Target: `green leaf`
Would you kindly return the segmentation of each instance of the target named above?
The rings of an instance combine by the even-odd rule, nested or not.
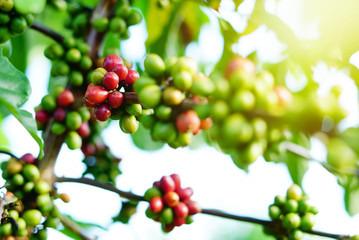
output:
[[[139,148],[143,150],[152,151],[158,150],[162,148],[164,145],[164,143],[160,142],[156,142],[152,140],[150,132],[150,130],[146,129],[140,123],[140,125],[137,131],[133,134],[131,136],[132,139],[134,144]]]
[[[0,116],[0,149],[5,150],[9,150],[8,147],[9,147],[9,143],[5,135],[2,130],[2,121],[3,119],[1,115]]]
[[[38,144],[40,148],[40,158],[42,155],[42,150],[43,146],[42,141],[37,134],[37,129],[35,120],[29,112],[22,110],[17,109],[28,100],[28,98],[31,93],[31,89],[29,81],[26,76],[12,65],[6,57],[0,56],[0,65],[2,66],[0,70],[0,102],[2,106],[6,107],[9,112],[15,116],[15,117],[26,129]]]
[[[43,10],[46,4],[46,0],[14,0],[14,4],[16,11],[22,14],[30,14],[28,13],[36,14],[40,14]]]
[[[122,205],[121,209],[119,213],[116,217],[113,218],[113,221],[117,221],[127,224],[132,216],[136,213],[137,207],[139,202],[135,201],[122,201]]]
[[[358,144],[359,140],[359,128],[356,128],[352,127],[354,128],[349,128],[347,129],[338,136],[341,138],[358,156],[359,154]]]
[[[308,160],[293,153],[286,151],[285,154],[285,162],[286,164],[292,179],[294,183],[300,186],[302,185],[302,181],[305,174],[308,169]],[[295,133],[294,131],[293,134],[293,138],[292,142],[293,142],[305,148],[309,149],[310,147],[310,141],[308,137],[304,134],[300,132]]]
[[[237,11],[240,4],[244,2],[244,0],[233,0],[233,1],[235,5],[235,10]]]
[[[69,237],[72,239],[76,240],[80,240],[84,239],[82,238],[78,235],[72,231],[66,228],[63,229],[58,231]]]
[[[344,179],[340,179],[339,182],[344,188],[345,191],[344,196],[345,208],[348,213],[350,216],[354,216],[355,214],[359,213],[359,184],[357,179],[356,178],[352,178],[344,177]]]
[[[91,228],[98,228],[102,230],[107,231],[107,229],[100,225],[92,223],[86,223],[74,220],[74,218],[73,218],[69,215],[63,215],[65,216],[78,225],[83,229],[85,230],[89,230]]]

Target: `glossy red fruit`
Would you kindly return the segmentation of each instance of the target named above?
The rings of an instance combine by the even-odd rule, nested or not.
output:
[[[161,184],[160,181],[155,181],[153,184],[153,186],[158,187],[156,188],[161,188]]]
[[[169,225],[162,225],[162,230],[167,233],[172,231],[174,229],[175,225],[173,223]]]
[[[117,91],[115,91],[111,92],[108,96],[107,101],[108,99],[108,104],[113,108],[117,108],[121,106],[123,102],[123,94],[121,92]]]
[[[186,219],[182,217],[175,217],[172,223],[174,225],[178,227],[181,226],[186,223]]]
[[[105,103],[98,106],[95,108],[95,113],[94,111],[97,120],[101,121],[105,121],[109,119],[111,115],[111,111],[109,106],[107,106],[109,105]]]
[[[119,79],[118,75],[114,72],[109,72],[107,73],[106,73],[103,79],[103,84],[108,90],[112,90],[116,88],[118,88],[117,87],[119,83]]]
[[[175,183],[175,187],[176,191],[179,189],[181,189],[181,183],[180,176],[177,174],[171,174],[170,177],[172,178]]]
[[[96,105],[89,103],[87,99],[86,98],[86,97],[83,98],[84,104],[87,108],[95,108],[96,106]]]
[[[177,118],[176,122],[176,126],[178,131],[183,133],[190,132],[194,133],[194,134],[199,132],[201,122],[196,112],[192,110],[187,110],[179,115]]]
[[[170,207],[174,207],[175,206],[179,203],[180,199],[178,194],[175,192],[167,192],[163,197],[163,199],[166,205]]]
[[[101,86],[94,86],[92,87],[87,89],[86,93],[85,94],[86,99],[89,104],[94,105],[99,104],[103,102],[107,99],[109,92]]]
[[[48,122],[50,118],[50,116],[45,110],[41,109],[37,110],[39,111],[36,111],[35,117],[38,122],[44,124]]]
[[[135,70],[130,69],[129,68],[128,73],[125,79],[125,83],[131,85],[133,85],[135,82],[139,77],[139,73]]]
[[[171,177],[167,176],[163,176],[160,181],[161,185],[161,189],[164,193],[169,192],[174,192],[175,190],[175,183]]]
[[[96,153],[96,149],[95,145],[91,143],[86,143],[88,144],[83,144],[81,148],[81,150],[86,157],[94,155]]]
[[[58,96],[57,101],[58,105],[61,107],[67,107],[71,105],[74,101],[74,97],[72,92],[69,90],[65,90]]]
[[[24,155],[20,158],[23,160],[27,163],[30,164],[34,164],[36,160],[36,159],[32,154],[28,153]]]
[[[256,72],[255,65],[252,61],[246,58],[244,58],[240,56],[234,56],[230,61],[226,69],[225,74],[226,78],[229,78],[232,73],[238,70],[243,70],[248,73],[254,76],[255,76]]]
[[[188,216],[189,212],[189,210],[187,206],[184,202],[180,202],[175,206],[174,205],[173,210],[176,217],[180,217],[184,218]]]
[[[193,201],[190,201],[185,203],[188,209],[188,215],[193,215],[198,213],[201,212],[201,208],[198,203]]]
[[[63,108],[58,108],[54,111],[53,116],[55,120],[56,121],[60,122],[64,121],[66,117],[66,113]]]
[[[200,125],[200,129],[205,130],[211,128],[213,125],[213,121],[211,117],[208,117],[202,120],[201,121]]]
[[[155,196],[157,197],[152,198],[149,203],[149,207],[152,212],[157,213],[161,212],[164,206],[164,204],[163,199],[159,196]]]
[[[77,129],[78,134],[83,138],[88,137],[90,134],[90,130],[88,122],[82,122],[81,126]]]
[[[119,64],[117,65],[116,65],[113,71],[117,74],[120,80],[124,80],[127,77],[129,69],[128,71],[128,68],[123,64]]]
[[[181,200],[182,201],[186,201],[190,199],[190,198],[193,194],[193,189],[190,187],[186,187],[188,188],[178,189],[177,188],[177,192]]]
[[[116,55],[110,55],[108,56],[104,59],[103,66],[108,72],[110,72],[114,70],[115,66],[119,64],[123,64],[123,62],[122,58]]]

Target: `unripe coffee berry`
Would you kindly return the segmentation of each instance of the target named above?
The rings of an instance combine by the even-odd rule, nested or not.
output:
[[[76,63],[80,61],[81,59],[81,53],[78,49],[74,48],[71,48],[66,54],[66,60],[71,63]]]
[[[95,85],[102,85],[103,83],[103,79],[105,75],[108,72],[103,68],[96,68],[91,74],[91,82]]]
[[[70,131],[67,136],[65,141],[69,149],[73,150],[76,149],[80,148],[82,144],[82,139],[80,135],[76,132],[74,131]]]
[[[74,111],[69,113],[68,113],[66,117],[66,126],[70,129],[72,130],[76,130],[81,126],[82,120],[81,116],[78,112]]]

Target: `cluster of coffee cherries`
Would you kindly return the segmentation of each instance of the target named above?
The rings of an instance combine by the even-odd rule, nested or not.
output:
[[[283,240],[281,239],[301,240],[304,232],[312,230],[315,222],[315,216],[318,212],[316,208],[312,206],[308,203],[308,198],[304,196],[301,189],[298,185],[294,184],[287,190],[286,198],[279,195],[275,197],[274,204],[269,206],[269,215],[271,219],[276,225],[277,227],[269,229],[266,229],[267,233],[274,235],[278,239]]]
[[[77,110],[73,108],[74,98],[73,94],[70,90],[66,89],[61,85],[56,85],[53,89],[52,93],[47,95],[42,98],[41,104],[37,107],[35,116],[39,129],[44,129],[49,124],[51,124],[51,132],[56,135],[61,135],[66,134],[66,140],[67,146],[71,149],[76,149],[82,147],[82,138],[89,136],[90,130],[88,122],[92,116],[89,111],[85,106]],[[49,120],[53,117],[53,121]]]
[[[84,37],[87,33],[89,29],[89,20],[91,16],[91,8],[88,7],[82,4],[81,2],[77,1],[72,1],[67,4],[67,11],[69,15],[65,20],[64,23],[65,28],[70,29],[74,36],[75,37]]]
[[[69,197],[65,194],[58,196],[55,190],[47,182],[40,180],[40,172],[37,166],[37,159],[30,154],[26,154],[19,159],[12,158],[8,161],[2,163],[1,168],[3,172],[2,176],[8,184],[7,191],[8,189],[7,195],[13,196],[16,201],[9,206],[5,211],[5,215],[9,218],[16,221],[16,224],[10,221],[0,226],[0,236],[10,236],[27,237],[33,232],[41,239],[46,239],[46,227],[56,228],[59,223],[59,212],[57,208],[53,203],[54,196],[59,197],[65,201],[69,201]]]
[[[146,58],[144,62],[145,71],[143,76],[134,84],[134,88],[142,105],[148,109],[153,109],[153,111],[149,111],[141,118],[141,122],[145,128],[151,129],[151,135],[154,140],[165,142],[174,148],[186,146],[190,144],[193,136],[199,133],[201,129],[207,129],[211,127],[212,121],[208,114],[199,114],[191,108],[195,105],[205,105],[207,102],[207,96],[211,94],[214,89],[214,85],[210,79],[202,73],[198,73],[198,68],[197,64],[193,59],[186,57],[171,57],[164,62],[162,58],[155,54],[149,54]]]
[[[91,83],[88,87],[84,97],[85,105],[90,108],[94,108],[94,113],[97,120],[102,121],[107,121],[110,117],[114,120],[120,120],[120,128],[126,133],[134,133],[137,129],[139,124],[137,119],[142,113],[142,106],[139,104],[128,104],[124,98],[124,94],[132,91],[132,86],[139,77],[137,70],[129,69],[118,55],[108,55],[103,62],[103,68],[98,68],[93,71],[91,75]]]
[[[25,14],[20,12],[16,7],[14,0],[0,0],[0,44],[5,42],[10,39],[11,36],[17,36],[24,33],[27,27],[32,25],[34,21],[34,16],[29,13]]]
[[[51,60],[52,64],[51,72],[51,76],[55,77],[60,76],[69,76],[69,80],[72,86],[81,86],[86,78],[86,74],[91,68],[93,64],[91,58],[87,55],[89,52],[89,46],[82,40],[77,40],[73,38],[67,38],[63,40],[63,44],[54,43],[45,49],[44,54],[47,58]]]
[[[192,215],[199,213],[201,209],[198,204],[190,199],[193,194],[193,189],[189,187],[185,188],[182,188],[180,178],[178,174],[173,174],[169,176],[163,176],[160,181],[156,181],[151,188],[146,191],[144,196],[145,200],[149,202],[149,206],[146,212],[146,216],[156,221],[161,222],[163,231],[168,232],[173,231],[174,227],[192,223]]]
[[[114,16],[110,19],[105,17],[103,18],[96,18],[93,22],[93,26],[97,32],[103,32],[108,31],[110,32],[120,39],[127,39],[131,36],[128,28],[133,25],[139,24],[142,20],[142,16],[140,12],[136,9],[130,7],[129,2],[125,0],[121,0],[123,1],[118,1],[115,9]]]
[[[263,72],[256,75],[256,69],[254,63],[248,59],[237,56],[229,62],[227,67],[225,77],[220,74],[213,74],[211,78],[215,86],[212,96],[213,96],[208,108],[214,121],[214,125],[210,130],[208,135],[211,142],[215,142],[224,153],[230,154],[234,163],[241,168],[245,168],[266,151],[268,142],[276,142],[280,137],[281,129],[274,128],[260,115],[282,114],[285,110],[292,100],[292,96],[289,90],[282,86],[275,86],[275,81],[273,75],[268,72]]]

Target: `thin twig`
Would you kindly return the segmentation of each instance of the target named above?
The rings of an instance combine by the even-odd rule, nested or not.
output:
[[[97,238],[91,238],[87,236],[83,233],[83,231],[79,225],[74,222],[69,218],[67,216],[61,215],[60,214],[60,218],[59,216],[61,222],[65,227],[73,232],[84,240],[93,240]]]
[[[9,152],[2,150],[0,150],[0,154],[5,154],[11,156],[11,157],[19,160],[20,159],[13,154]]]
[[[64,37],[60,34],[45,26],[35,21],[31,27],[31,28],[51,38],[57,42],[60,43],[62,43],[64,39]]]

